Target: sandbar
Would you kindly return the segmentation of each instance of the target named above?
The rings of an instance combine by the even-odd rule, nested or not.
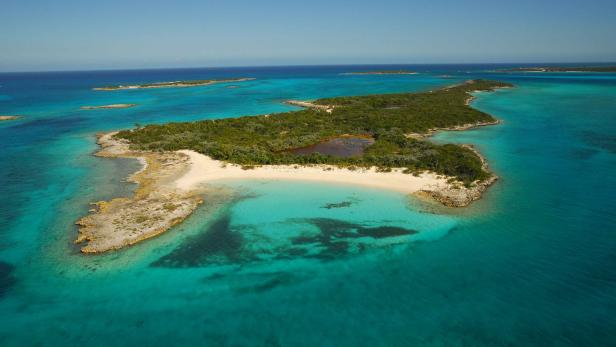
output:
[[[15,115],[0,115],[0,121],[5,121],[16,120],[22,118],[23,118],[23,116]]]
[[[129,108],[137,106],[137,104],[109,104],[111,105],[91,106],[83,106],[79,109],[84,110],[107,109],[118,109]]]

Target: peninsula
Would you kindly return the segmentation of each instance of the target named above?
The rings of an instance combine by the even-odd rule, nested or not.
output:
[[[327,112],[329,113],[333,112],[333,110],[334,106],[330,105],[323,105],[314,103],[307,101],[292,100],[288,100],[283,103],[290,105],[306,108],[310,108],[318,110],[322,110]]]
[[[616,66],[579,66],[575,67],[525,67],[517,68],[502,70],[500,71],[507,72],[616,72]]]
[[[78,221],[79,231],[78,243],[88,242],[81,250],[85,253],[98,253],[120,248],[160,234],[188,217],[201,202],[209,183],[230,179],[283,179],[308,180],[377,187],[430,198],[450,207],[466,206],[478,198],[497,178],[489,171],[485,161],[473,147],[432,143],[427,139],[435,130],[458,130],[498,123],[492,116],[469,106],[474,91],[489,91],[512,86],[506,83],[475,79],[459,85],[428,92],[329,98],[316,100],[309,104],[329,107],[324,109],[309,106],[302,110],[276,114],[148,126],[100,135],[98,141],[102,148],[98,156],[139,158],[145,167],[130,178],[140,185],[132,198],[123,198],[97,203],[91,214]]]
[[[353,72],[343,73],[340,75],[413,75],[418,74],[417,72],[402,70],[385,70],[381,71],[377,71],[359,72]]]
[[[79,109],[83,110],[87,110],[104,109],[118,109],[129,108],[137,106],[137,104],[109,104],[111,105],[91,106],[84,106]]]
[[[130,85],[107,86],[103,87],[93,88],[93,90],[102,91],[129,90],[132,89],[142,89],[165,88],[178,88],[193,87],[204,86],[222,83],[234,83],[248,81],[256,79],[254,78],[235,78],[231,79],[218,79],[201,80],[183,81],[161,82],[150,83]]]
[[[23,116],[13,115],[0,115],[0,121],[5,121],[16,120],[22,118],[23,118]]]

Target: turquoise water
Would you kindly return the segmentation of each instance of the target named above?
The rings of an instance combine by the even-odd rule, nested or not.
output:
[[[5,345],[130,345],[388,345],[459,346],[537,345],[616,345],[616,177],[616,76],[607,74],[495,74],[490,66],[409,66],[424,73],[411,76],[342,76],[338,73],[380,67],[309,67],[91,72],[0,75],[0,114],[26,114],[25,120],[0,123],[0,344]],[[351,186],[293,182],[225,182],[224,189],[236,193],[231,201],[212,198],[186,222],[155,239],[118,252],[97,256],[82,256],[72,242],[78,232],[72,223],[87,212],[89,202],[130,194],[133,187],[122,180],[139,166],[134,161],[94,158],[96,132],[148,123],[216,118],[291,110],[280,100],[390,92],[426,90],[476,77],[501,79],[514,83],[517,88],[479,95],[473,106],[504,120],[501,125],[469,131],[437,134],[434,141],[476,144],[501,179],[471,208],[450,210],[426,204],[400,194]],[[196,88],[98,92],[90,88],[108,84],[242,76],[258,78],[232,89],[223,84]],[[79,111],[79,106],[137,102],[133,109]]]

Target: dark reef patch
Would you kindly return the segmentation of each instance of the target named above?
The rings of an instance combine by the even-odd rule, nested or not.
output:
[[[351,201],[342,201],[344,202],[336,203],[329,203],[321,207],[322,208],[326,209],[343,208],[349,207],[354,203]]]
[[[241,287],[236,291],[242,293],[247,293],[252,292],[259,293],[271,290],[277,287],[284,285],[288,285],[296,282],[296,278],[292,274],[284,272],[275,273],[275,274],[265,281],[249,286]]]
[[[228,275],[221,273],[215,273],[213,274],[203,278],[202,281],[205,282],[215,280],[219,280],[224,278]]]
[[[581,135],[582,140],[588,144],[594,147],[605,150],[613,154],[616,154],[616,136],[609,134],[602,134],[598,132],[592,131],[583,131]]]
[[[580,149],[575,149],[571,150],[570,155],[571,158],[578,160],[584,160],[592,158],[595,155],[599,152],[598,150],[591,148],[578,148]]]
[[[59,132],[66,132],[71,130],[88,122],[87,117],[85,117],[72,114],[67,116],[48,118],[36,119],[26,122],[17,123],[14,128],[24,132],[34,130],[43,131],[52,129]]]
[[[243,244],[243,237],[240,232],[232,229],[230,225],[230,216],[226,214],[211,224],[208,230],[193,237],[188,238],[183,244],[168,254],[159,259],[152,264],[153,266],[176,267],[190,267],[201,266],[208,263],[218,263],[231,261],[236,262],[242,260],[240,255]]]
[[[289,256],[294,257],[303,256],[307,254],[308,252],[306,249],[297,247],[299,248],[291,248],[286,250],[285,254]]]
[[[416,230],[390,226],[368,227],[360,224],[352,223],[340,220],[324,218],[305,219],[304,222],[312,224],[319,229],[319,233],[310,235],[299,236],[292,239],[292,243],[297,246],[315,246],[319,249],[319,253],[313,253],[307,252],[306,257],[311,257],[325,260],[348,254],[353,252],[358,253],[363,251],[368,247],[365,243],[356,239],[364,238],[381,239],[416,234]]]
[[[417,233],[417,231],[398,227],[385,226],[373,227],[367,227],[363,225],[334,219],[324,218],[314,218],[306,220],[306,221],[318,227],[323,235],[330,237],[345,237],[350,238],[365,237],[380,238],[405,235],[409,235]]]
[[[258,251],[251,250],[251,246],[258,245],[259,242],[270,242],[262,239],[247,239],[243,234],[250,226],[231,226],[230,216],[225,214],[211,224],[207,230],[202,233],[188,238],[179,246],[166,255],[153,262],[150,266],[179,268],[188,267],[199,267],[215,264],[236,264],[254,261],[275,260],[288,260],[302,258],[310,258],[322,260],[331,260],[347,255],[361,253],[376,246],[400,243],[398,237],[412,235],[418,231],[394,226],[378,226],[374,227],[328,218],[290,219],[290,224],[312,225],[316,227],[316,231],[312,228],[304,231],[300,234],[286,239],[282,245],[276,245],[273,250],[267,246]],[[391,241],[381,241],[391,237]]]
[[[0,299],[4,297],[10,288],[13,287],[16,281],[12,274],[14,270],[14,266],[6,262],[0,261]]]
[[[363,228],[360,233],[363,236],[368,236],[376,239],[408,235],[416,233],[416,231],[398,227],[386,226],[381,227],[369,228]]]

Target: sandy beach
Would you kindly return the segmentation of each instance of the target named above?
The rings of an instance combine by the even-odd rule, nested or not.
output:
[[[425,172],[417,175],[403,173],[404,168],[395,168],[388,172],[380,172],[373,168],[360,168],[352,169],[326,165],[301,166],[297,165],[273,165],[259,166],[247,169],[239,165],[231,164],[216,160],[191,150],[181,150],[176,153],[189,157],[190,169],[173,183],[175,188],[181,191],[189,192],[202,189],[208,184],[223,183],[230,180],[290,180],[320,182],[361,186],[394,191],[435,201],[449,207],[464,207],[481,198],[484,191],[491,185],[498,180],[498,176],[494,175],[481,182],[474,182],[470,187],[466,187],[454,178],[429,172]],[[489,171],[487,161],[471,145],[463,145],[467,148],[475,152],[481,159],[484,170]]]
[[[288,100],[283,103],[287,104],[300,107],[306,108],[310,108],[318,110],[326,111],[328,113],[332,113],[334,108],[334,106],[328,105],[322,105],[316,104],[312,102],[306,101],[292,100]]]
[[[105,109],[118,109],[129,108],[137,106],[137,104],[109,104],[111,105],[91,106],[83,106],[79,108],[82,110],[86,110]]]
[[[16,120],[22,118],[23,116],[4,115],[3,115],[0,115],[0,121],[5,121]]]
[[[228,180],[250,180],[254,179],[271,180],[295,180],[325,182],[364,186],[390,190],[410,194],[423,190],[432,190],[445,188],[449,186],[444,176],[438,176],[432,173],[424,173],[418,176],[402,173],[402,169],[395,169],[390,172],[378,172],[374,169],[365,169],[361,168],[354,170],[323,165],[313,166],[284,165],[278,166],[261,166],[245,170],[239,165],[229,164],[215,160],[202,154],[188,150],[183,150],[179,153],[187,155],[190,159],[190,170],[175,182],[176,187],[183,190],[190,190],[197,189],[200,185]]]
[[[100,253],[122,248],[156,236],[185,220],[204,201],[224,201],[225,197],[219,193],[223,187],[217,184],[232,180],[289,180],[323,182],[385,189],[436,201],[450,207],[463,207],[479,199],[484,191],[497,180],[496,176],[482,182],[475,182],[469,188],[452,178],[429,172],[418,174],[404,174],[402,168],[395,168],[388,172],[378,171],[374,168],[344,168],[328,165],[278,165],[258,166],[249,168],[216,160],[192,150],[182,150],[174,152],[152,152],[131,150],[128,141],[114,138],[113,133],[99,134],[97,143],[102,147],[95,155],[110,158],[133,158],[139,160],[144,167],[129,177],[129,181],[137,183],[138,187],[132,197],[115,199],[93,203],[94,207],[89,214],[76,222],[79,227],[79,234],[74,243],[85,244],[81,248],[82,253]],[[485,170],[489,169],[482,157]]]

